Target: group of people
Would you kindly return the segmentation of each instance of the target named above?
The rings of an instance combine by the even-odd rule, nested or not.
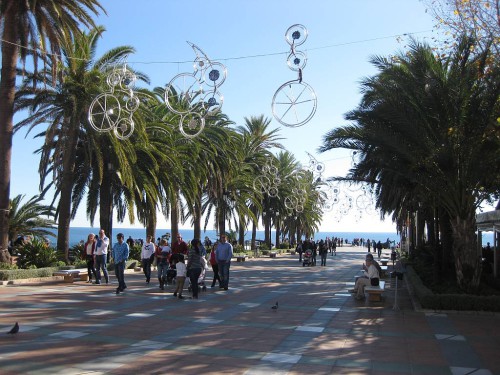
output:
[[[147,284],[151,281],[152,266],[155,260],[158,273],[159,288],[163,291],[168,279],[168,270],[175,270],[176,286],[173,296],[181,299],[185,298],[182,295],[186,278],[189,277],[193,299],[198,299],[199,287],[198,281],[207,264],[206,260],[207,252],[200,239],[193,239],[189,245],[183,240],[181,235],[177,233],[176,240],[170,246],[167,239],[162,239],[158,247],[153,241],[153,236],[148,235],[141,248],[141,264]],[[109,285],[109,276],[107,270],[108,247],[110,242],[102,228],[97,237],[93,233],[89,234],[84,246],[83,256],[87,263],[89,282],[92,283],[92,276],[95,280],[95,284],[101,284],[102,275]],[[227,240],[227,236],[221,233],[220,240],[216,242],[212,248],[209,259],[214,275],[211,287],[215,287],[217,281],[221,289],[228,290],[229,284],[229,271],[233,250],[232,246]],[[125,242],[123,233],[117,233],[117,241],[111,249],[111,257],[113,258],[115,274],[119,284],[115,294],[119,294],[127,288],[124,276],[126,264],[130,253],[129,243]]]
[[[304,241],[299,240],[295,250],[299,255],[299,262],[302,262],[303,255],[306,251],[311,250],[312,254],[312,265],[316,265],[317,256],[319,253],[321,260],[321,266],[326,266],[326,261],[328,253],[336,256],[337,243],[337,239],[330,239],[328,236],[325,240],[321,239],[321,240],[315,242],[314,240],[306,238]]]

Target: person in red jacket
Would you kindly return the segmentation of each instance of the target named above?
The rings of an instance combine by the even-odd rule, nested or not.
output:
[[[94,279],[97,280],[96,271],[94,266],[95,262],[95,250],[96,246],[95,235],[91,233],[88,236],[87,242],[84,245],[84,249],[82,254],[82,258],[87,261],[88,277],[89,277],[88,282],[92,284],[92,275],[94,275]]]
[[[178,233],[176,237],[176,241],[172,243],[171,247],[172,251],[172,254],[182,254],[187,257],[188,251],[188,247],[187,242],[183,241],[182,237],[180,233]]]

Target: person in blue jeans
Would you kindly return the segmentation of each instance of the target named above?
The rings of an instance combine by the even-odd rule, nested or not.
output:
[[[102,271],[107,285],[109,282],[109,278],[106,265],[109,242],[109,238],[106,237],[104,229],[101,229],[96,243],[95,255],[96,267],[96,284],[101,284],[101,269]]]
[[[118,286],[116,290],[116,295],[124,291],[127,287],[125,283],[124,276],[124,272],[127,260],[129,256],[129,246],[124,240],[124,236],[121,232],[117,236],[117,240],[118,242],[114,244],[112,251],[112,255],[114,262],[115,275],[116,275],[118,282]]]
[[[219,243],[216,250],[216,258],[219,269],[219,274],[221,281],[221,288],[224,288],[224,290],[228,290],[229,280],[229,273],[230,265],[233,254],[233,248],[231,244],[227,242],[226,234],[221,234]]]
[[[150,235],[148,235],[144,244],[142,248],[141,254],[142,264],[143,271],[146,278],[146,283],[149,284],[151,276],[151,265],[154,258],[155,250],[156,252],[156,247],[153,241],[153,237]]]

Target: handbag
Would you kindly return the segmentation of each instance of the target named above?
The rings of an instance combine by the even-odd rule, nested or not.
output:
[[[379,278],[371,278],[370,280],[371,286],[379,286]]]

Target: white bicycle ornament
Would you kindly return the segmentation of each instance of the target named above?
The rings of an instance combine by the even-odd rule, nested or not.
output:
[[[134,132],[133,114],[139,107],[140,101],[134,93],[133,89],[137,78],[135,74],[128,69],[125,62],[121,66],[117,66],[107,75],[106,82],[109,87],[109,91],[98,95],[92,102],[89,108],[88,115],[88,119],[91,126],[95,131],[102,132],[108,132],[113,131],[116,137],[122,140],[128,139]]]
[[[300,51],[296,51],[295,47],[304,43],[308,35],[307,29],[303,25],[295,24],[288,28],[285,34],[285,38],[291,49],[291,51],[287,58],[287,64],[290,69],[298,72],[298,79],[289,81],[281,85],[274,94],[272,101],[272,112],[275,119],[281,124],[288,127],[299,127],[309,122],[316,112],[317,106],[317,98],[314,89],[308,84],[302,80],[302,72],[306,65],[307,61],[307,57],[305,53]]]
[[[208,56],[197,46],[191,42],[187,42],[192,48],[196,55],[193,65],[194,73],[181,73],[175,76],[171,80],[167,85],[164,95],[164,101],[170,111],[179,115],[179,130],[184,137],[191,139],[199,135],[204,129],[207,117],[212,116],[221,110],[224,100],[223,95],[217,90],[224,82],[227,76],[227,70],[225,66],[218,62],[210,60]]]

